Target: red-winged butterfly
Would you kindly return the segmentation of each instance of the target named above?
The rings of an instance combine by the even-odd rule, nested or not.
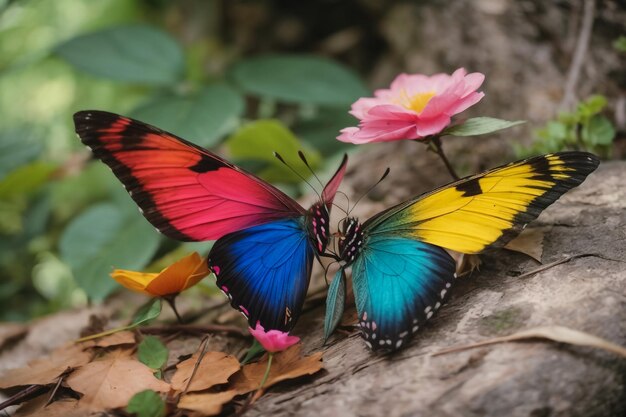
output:
[[[217,285],[231,300],[231,304],[245,315],[253,328],[259,322],[266,329],[290,331],[299,317],[308,286],[314,257],[324,254],[330,236],[329,215],[333,199],[346,170],[347,156],[321,193],[321,199],[307,210],[275,187],[205,149],[145,123],[112,113],[90,110],[74,114],[76,131],[83,143],[90,148],[96,157],[109,166],[133,199],[146,219],[167,237],[183,241],[217,240],[209,254],[209,266],[217,277]]]

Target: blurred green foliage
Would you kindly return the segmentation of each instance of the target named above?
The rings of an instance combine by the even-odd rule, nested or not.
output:
[[[569,149],[584,150],[606,157],[609,155],[616,133],[613,125],[609,119],[601,114],[607,105],[607,99],[600,95],[595,95],[578,104],[574,112],[561,112],[556,119],[548,122],[545,126],[535,131],[536,139],[530,147],[524,147],[520,145],[514,144],[516,153],[520,157],[561,151]]]
[[[282,181],[281,187],[297,197],[301,189],[300,179],[277,162],[270,152],[277,151],[306,178],[309,174],[294,152],[304,149],[311,165],[324,173],[346,145],[335,141],[338,130],[353,121],[345,112],[352,101],[368,93],[358,75],[329,59],[307,55],[261,55],[249,58],[220,36],[219,30],[207,31],[208,35],[190,41],[167,24],[176,5],[169,2],[130,0],[0,0],[0,227],[0,320],[23,320],[62,308],[84,305],[89,300],[101,301],[119,286],[108,276],[112,268],[157,270],[180,255],[195,249],[206,254],[211,243],[181,244],[162,237],[138,214],[135,206],[117,180],[101,162],[93,161],[73,133],[72,114],[81,109],[102,109],[135,117],[217,151],[229,151],[228,157],[270,181]],[[214,61],[224,62],[217,70],[209,64]]]

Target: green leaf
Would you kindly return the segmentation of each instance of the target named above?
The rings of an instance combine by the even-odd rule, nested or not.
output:
[[[166,406],[159,394],[152,390],[145,390],[136,394],[130,399],[125,411],[129,413],[134,414],[138,417],[164,417],[166,413]]]
[[[103,299],[118,285],[109,275],[113,267],[137,270],[146,266],[158,248],[159,242],[159,236],[149,223],[136,214],[125,216],[120,208],[108,203],[100,203],[86,210],[73,220],[62,233],[59,243],[59,247],[62,258],[71,266],[77,283],[93,299],[99,301]]]
[[[0,236],[4,234],[3,239],[8,235],[19,235],[23,230],[23,226],[22,215],[25,210],[25,204],[21,201],[19,202],[7,200],[0,200]]]
[[[138,346],[138,360],[150,368],[156,370],[161,369],[166,364],[168,357],[168,349],[157,337],[151,336],[145,336],[144,338]]]
[[[0,199],[12,199],[21,196],[27,196],[33,193],[41,186],[47,182],[50,176],[56,168],[56,166],[48,163],[40,162],[33,162],[22,166],[10,172],[0,183]]]
[[[22,165],[26,164],[37,158],[41,152],[43,147],[41,143],[35,140],[33,132],[25,129],[14,129],[6,131],[0,132],[0,180],[10,172],[16,169]]]
[[[548,140],[565,141],[568,137],[568,130],[566,125],[560,122],[554,121],[549,121],[546,125],[545,130],[543,130],[542,138]]]
[[[325,342],[330,337],[340,322],[343,315],[345,303],[346,291],[346,279],[344,269],[340,268],[335,275],[329,287],[326,304],[326,312],[324,324],[324,334]]]
[[[184,69],[184,62],[183,51],[179,45],[170,35],[150,26],[140,25],[128,25],[108,28],[76,37],[65,42],[56,48],[56,53],[77,68],[93,75],[108,78],[113,80],[155,85],[170,85],[180,80]]]
[[[135,327],[146,323],[156,318],[160,315],[162,308],[162,302],[161,298],[153,298],[139,308],[135,314],[131,323],[129,326],[124,328],[125,329]]]
[[[162,95],[141,106],[132,112],[133,117],[156,126],[202,146],[209,147],[215,145],[220,138],[234,130],[239,123],[244,110],[244,102],[239,93],[225,85],[214,85],[205,88],[198,93],[187,96],[173,95]]]
[[[231,69],[229,76],[245,91],[252,94],[273,98],[287,102],[306,103],[330,106],[345,106],[350,104],[360,97],[369,95],[369,92],[355,73],[333,61],[313,56],[291,55],[271,55],[251,58],[239,62]]]
[[[264,352],[265,352],[265,350],[258,340],[254,339],[252,345],[248,350],[245,356],[241,362],[242,366],[248,363],[255,358]]]
[[[475,118],[471,118],[464,122],[463,124],[450,127],[446,129],[442,132],[442,135],[467,136],[473,136],[491,133],[525,123],[525,121],[510,121],[488,117],[477,117]]]
[[[267,162],[269,166],[258,173],[261,177],[270,182],[297,183],[302,181],[277,159],[273,155],[274,151],[279,153],[289,165],[298,170],[306,178],[310,175],[301,162],[297,154],[298,150],[303,150],[309,163],[313,169],[318,166],[321,158],[316,151],[304,147],[287,127],[277,120],[270,119],[266,120],[260,120],[248,124],[239,129],[235,134],[228,139],[226,143],[233,158],[246,160]]]
[[[600,145],[605,146],[609,145],[612,143],[615,136],[615,129],[611,122],[605,117],[601,115],[596,115],[590,119],[589,123],[582,129],[582,138],[585,143],[592,146]]]
[[[110,194],[111,189],[119,190],[125,194],[128,199],[128,195],[124,188],[119,186],[119,182],[111,173],[110,169],[104,164],[99,161],[95,161],[90,163],[81,171],[80,175],[74,175],[65,177],[51,184],[51,196],[55,219],[63,223],[75,217],[77,213],[92,204],[96,202],[108,199]]]
[[[578,112],[582,117],[586,118],[590,118],[599,113],[608,105],[608,101],[605,96],[599,95],[593,95],[583,102],[579,103],[578,108]]]
[[[622,52],[626,52],[626,36],[622,35],[621,35],[613,42],[613,46],[617,51]]]
[[[341,129],[355,125],[359,122],[344,109],[320,109],[315,116],[307,120],[303,120],[294,126],[294,131],[296,135],[304,140],[325,156],[334,155],[352,146],[351,144],[339,141],[336,139]]]

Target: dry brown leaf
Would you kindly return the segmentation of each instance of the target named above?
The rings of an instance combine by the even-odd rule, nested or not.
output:
[[[80,405],[93,410],[101,410],[125,407],[132,396],[141,391],[149,389],[159,392],[167,392],[170,388],[169,384],[154,377],[152,370],[131,356],[133,350],[123,350],[119,349],[112,352],[82,367],[70,375],[66,381],[70,388],[84,395],[80,400]]]
[[[238,393],[234,390],[229,390],[224,392],[214,393],[189,394],[182,397],[178,404],[179,408],[198,412],[206,416],[212,416],[221,413],[224,404],[225,404],[232,400]]]
[[[0,349],[4,347],[8,342],[15,340],[22,337],[26,335],[29,329],[26,325],[19,323],[2,323],[0,327]]]
[[[131,344],[136,344],[135,335],[132,331],[120,331],[94,340],[90,340],[82,343],[82,347],[99,347],[103,348]]]
[[[9,370],[0,378],[0,388],[7,388],[15,386],[32,385],[44,385],[56,383],[57,378],[67,370],[80,367],[88,363],[92,357],[92,353],[83,351],[82,347],[74,344],[70,343],[53,351],[50,356],[30,362],[26,367]]]
[[[458,252],[446,249],[446,252],[455,260],[456,264],[456,272],[457,277],[461,277],[474,271],[479,269],[481,262],[479,255],[465,254]]]
[[[79,401],[74,399],[64,399],[56,401],[46,406],[48,399],[48,395],[41,395],[26,403],[19,408],[14,415],[14,417],[81,417],[89,416],[91,412],[80,407],[79,405]]]
[[[204,390],[219,384],[223,384],[228,382],[228,378],[240,369],[239,361],[233,356],[220,352],[206,352],[203,357],[188,388],[187,385],[195,367],[201,352],[196,352],[192,357],[178,364],[176,372],[172,378],[171,383],[173,389],[177,391],[184,391],[187,387],[188,392]]]
[[[601,349],[626,357],[626,348],[587,333],[561,326],[548,326],[530,329],[518,332],[508,336],[498,337],[466,345],[447,348],[431,354],[435,356],[455,352],[493,344],[540,338],[573,345],[592,347]]]
[[[311,375],[323,368],[322,359],[322,352],[318,352],[306,357],[301,356],[302,344],[297,344],[286,350],[275,354],[271,366],[270,373],[263,387],[265,389],[281,381],[297,378],[306,375]],[[256,390],[259,386],[266,371],[268,356],[266,355],[262,361],[255,363],[243,366],[242,369],[231,378],[230,388],[234,390],[239,394],[243,394]]]
[[[505,245],[504,248],[513,251],[526,254],[540,263],[543,251],[543,246],[544,232],[540,229],[535,228],[531,229],[526,229],[518,236]]]

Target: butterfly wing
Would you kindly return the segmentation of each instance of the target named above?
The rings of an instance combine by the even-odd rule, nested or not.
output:
[[[401,347],[406,337],[415,332],[439,307],[454,281],[455,263],[442,247],[465,253],[477,253],[490,248],[501,247],[520,232],[527,223],[537,218],[542,211],[570,189],[580,184],[600,164],[596,156],[582,152],[564,152],[530,158],[463,179],[382,212],[365,222],[362,247],[353,264],[353,283],[362,334],[368,344],[374,349],[395,349]]]
[[[372,234],[396,233],[406,237],[464,253],[472,254],[481,252],[487,249],[501,247],[521,232],[527,223],[537,218],[541,212],[566,192],[582,183],[587,176],[597,168],[599,161],[596,156],[583,152],[560,152],[526,159],[473,176],[465,178],[385,211],[367,221],[363,226],[370,228]]]
[[[328,182],[324,188],[322,194],[322,201],[326,205],[328,212],[331,209],[334,198],[347,169],[347,164],[348,158],[346,154],[344,154],[342,161],[339,167],[335,173]]]
[[[359,255],[352,266],[353,285],[361,333],[367,345],[374,350],[394,350],[400,348],[405,342],[440,306],[451,286],[455,276],[455,262],[445,250],[436,246],[410,239],[387,234],[378,234],[368,238]]]
[[[326,311],[324,325],[324,336],[326,341],[334,331],[339,324],[343,315],[345,305],[346,291],[346,277],[344,268],[342,266],[336,273],[328,289],[326,304]]]
[[[211,152],[157,128],[129,118],[102,111],[81,111],[74,115],[76,131],[83,143],[93,151],[94,155],[110,167],[140,208],[145,218],[161,232],[174,239],[188,241],[213,240],[234,231],[280,219],[301,216],[305,210],[289,197],[271,185],[231,164]]]
[[[217,285],[231,300],[231,305],[245,314],[252,328],[256,326],[257,320],[266,329],[290,331],[300,314],[310,277],[314,252],[309,238],[302,224],[304,218],[280,220],[228,234],[216,242],[209,255],[209,265],[217,277]]]

